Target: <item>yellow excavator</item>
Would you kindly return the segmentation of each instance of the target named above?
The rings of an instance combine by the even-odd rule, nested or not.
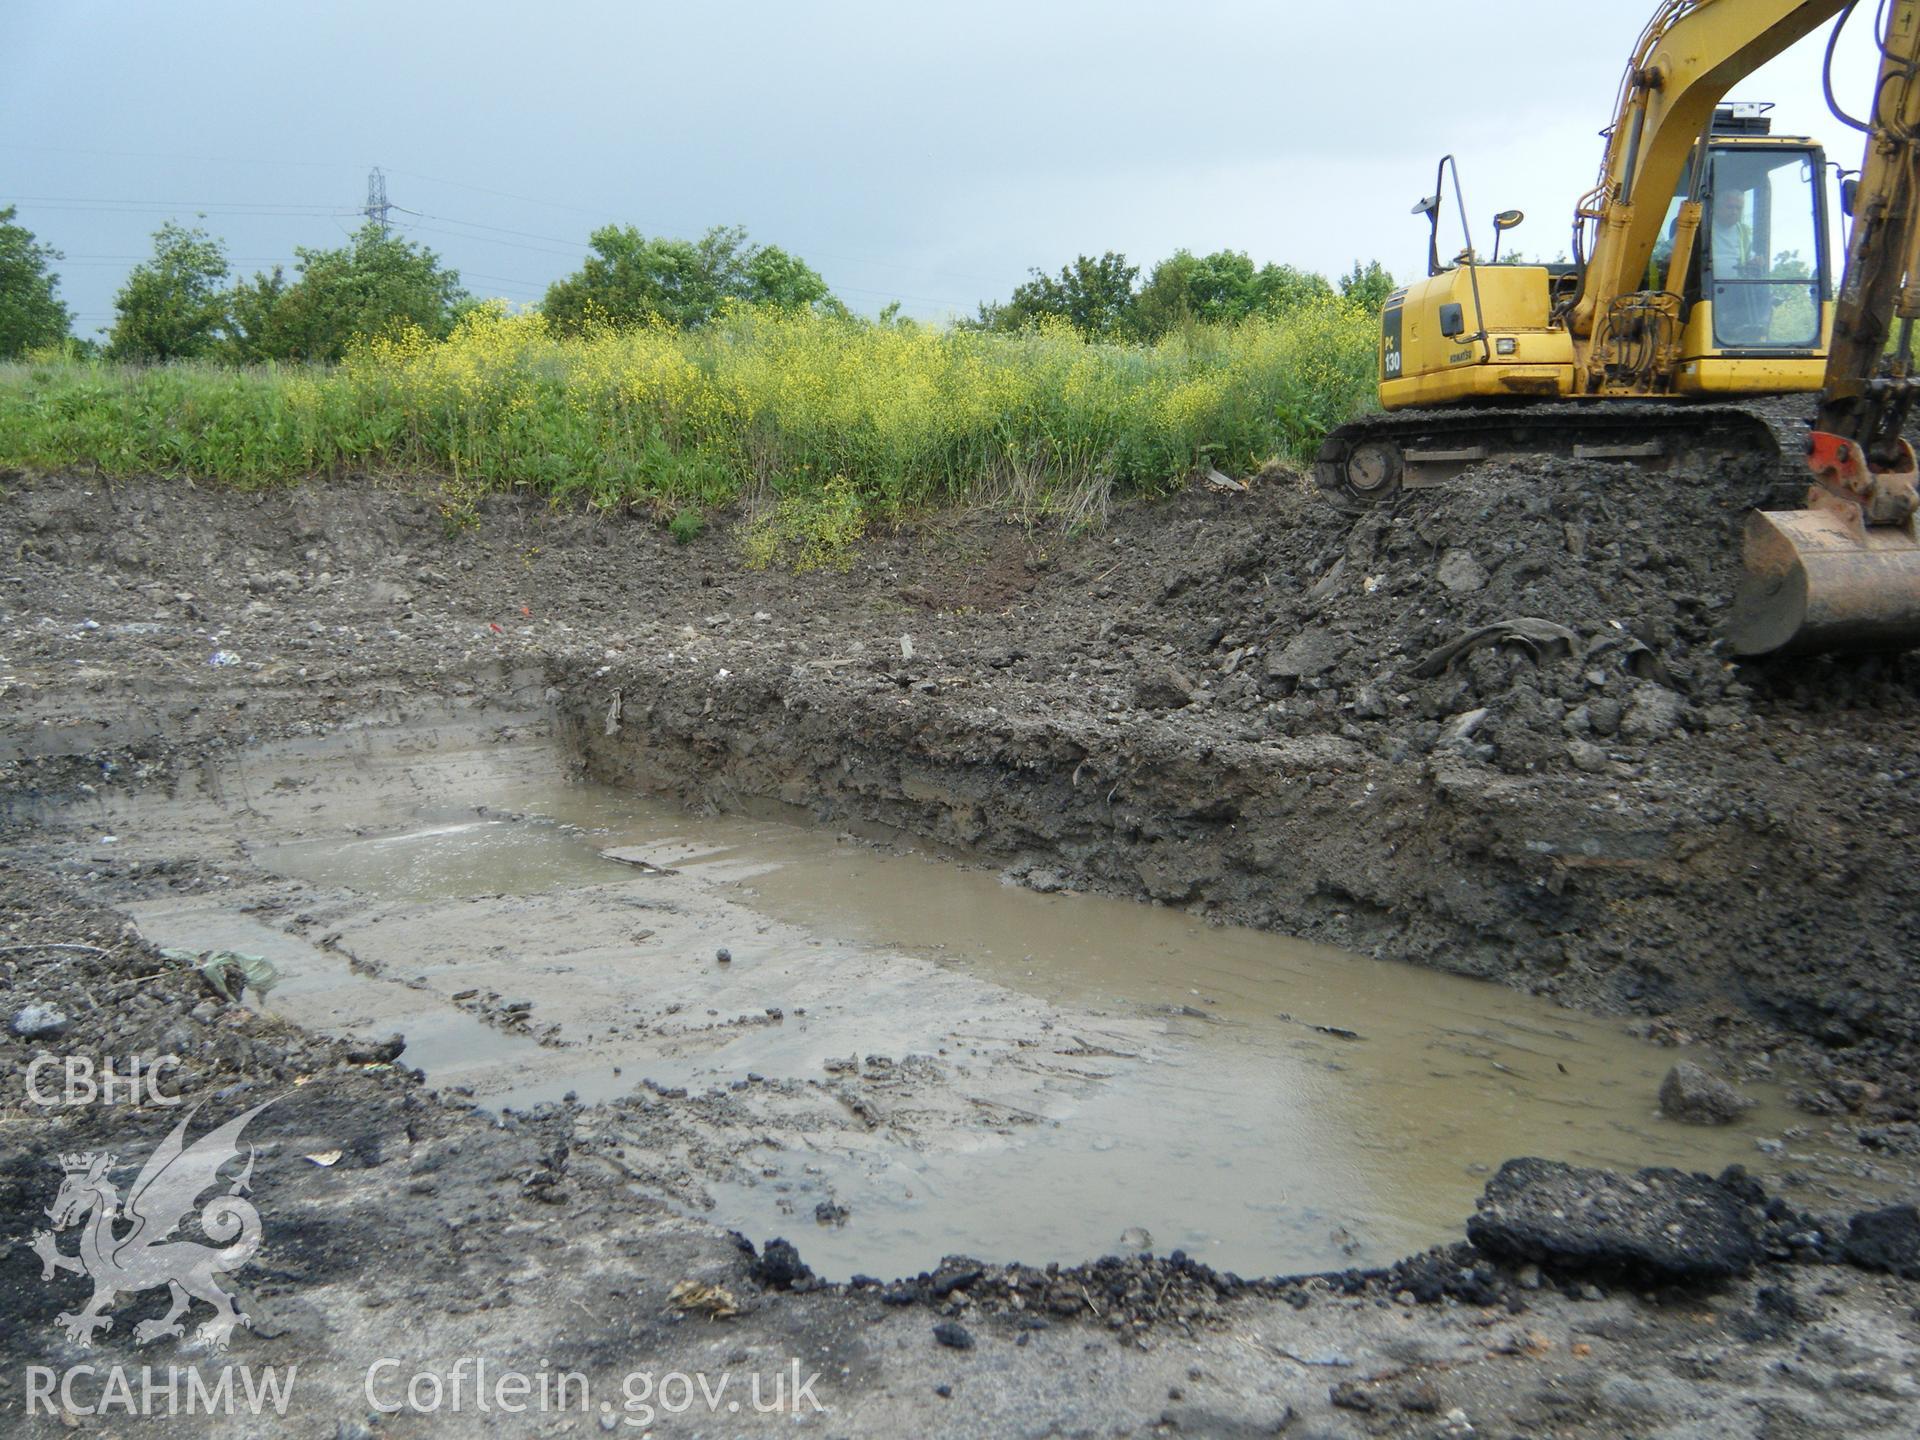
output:
[[[1349,509],[1377,506],[1408,488],[1443,483],[1484,460],[1545,454],[1669,467],[1679,482],[1717,466],[1812,474],[1802,509],[1755,510],[1746,521],[1744,571],[1725,630],[1737,654],[1904,649],[1920,644],[1920,542],[1914,453],[1901,434],[1915,391],[1912,327],[1920,315],[1920,0],[1880,0],[1873,16],[1880,53],[1879,81],[1861,119],[1845,115],[1830,84],[1835,46],[1855,7],[1846,0],[1663,0],[1636,47],[1621,87],[1598,184],[1576,207],[1571,264],[1499,264],[1501,236],[1524,218],[1513,210],[1495,216],[1492,257],[1476,254],[1453,157],[1440,161],[1434,193],[1414,208],[1430,225],[1428,277],[1391,295],[1381,317],[1378,412],[1334,430],[1318,455],[1314,477],[1332,500]],[[1766,107],[1723,104],[1730,88],[1829,20],[1826,96],[1836,115],[1868,136],[1862,169],[1839,185],[1851,232],[1840,290],[1831,288],[1827,157],[1813,139],[1773,135]],[[1443,264],[1439,239],[1449,179],[1466,249]],[[1816,394],[1818,405],[1784,406],[1762,398]]]

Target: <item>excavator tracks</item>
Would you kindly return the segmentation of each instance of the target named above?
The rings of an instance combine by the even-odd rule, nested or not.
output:
[[[1547,459],[1610,461],[1697,474],[1752,473],[1754,505],[1800,505],[1808,487],[1804,440],[1814,404],[1813,396],[1788,396],[1737,405],[1667,401],[1597,401],[1403,411],[1362,417],[1338,428],[1325,440],[1314,465],[1315,480],[1332,504],[1356,514],[1392,501],[1406,490],[1441,485],[1480,464]]]

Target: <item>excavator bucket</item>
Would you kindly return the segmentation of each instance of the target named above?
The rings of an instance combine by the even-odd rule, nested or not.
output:
[[[1742,655],[1898,650],[1920,647],[1920,539],[1911,518],[1901,525],[1866,525],[1831,508],[1817,504],[1803,511],[1753,512],[1747,520],[1744,539],[1744,569],[1726,630],[1734,649]]]

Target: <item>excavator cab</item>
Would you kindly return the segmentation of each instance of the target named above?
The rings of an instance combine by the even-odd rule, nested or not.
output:
[[[1683,331],[1674,393],[1701,396],[1817,391],[1822,384],[1832,317],[1831,265],[1824,149],[1807,138],[1772,137],[1765,105],[1741,105],[1718,109],[1703,166],[1696,154],[1671,201],[1649,269],[1649,290],[1667,290],[1669,278],[1684,276],[1680,293]],[[1683,203],[1695,195],[1697,173],[1701,214],[1689,265],[1674,267],[1671,257]]]

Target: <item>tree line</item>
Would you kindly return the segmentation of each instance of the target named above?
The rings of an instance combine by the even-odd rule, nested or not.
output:
[[[71,339],[72,314],[58,296],[57,252],[17,223],[11,207],[0,209],[0,360],[59,343],[121,361],[337,362],[355,338],[411,327],[443,339],[478,300],[434,251],[369,223],[335,248],[296,247],[292,276],[281,267],[236,278],[222,241],[200,227],[168,222],[153,234],[153,254],[133,267],[114,300],[115,321],[103,345]],[[1013,332],[1053,321],[1100,341],[1152,340],[1189,323],[1232,322],[1337,294],[1377,309],[1395,283],[1377,262],[1355,266],[1337,281],[1280,263],[1256,266],[1243,251],[1197,256],[1182,249],[1154,267],[1144,282],[1123,255],[1080,256],[1054,276],[1037,270],[1004,301],[983,303],[963,327]],[[539,309],[562,333],[647,324],[693,329],[731,303],[803,308],[853,318],[815,269],[779,246],[755,243],[740,226],[714,227],[696,241],[647,236],[631,225],[607,225],[590,233],[588,257],[576,272],[549,285]],[[880,313],[881,324],[897,321],[898,303]]]
[[[981,330],[1020,331],[1049,319],[1063,321],[1088,338],[1109,341],[1150,341],[1191,324],[1229,323],[1262,315],[1272,315],[1337,293],[1370,310],[1380,310],[1396,283],[1377,261],[1355,265],[1335,283],[1317,273],[1271,262],[1257,267],[1244,251],[1221,251],[1199,257],[1182,248],[1156,265],[1142,284],[1139,267],[1112,250],[1097,258],[1081,254],[1054,277],[1035,268],[1007,301],[982,303],[976,316],[960,323]]]
[[[434,251],[368,223],[337,248],[296,247],[293,276],[282,267],[235,279],[223,242],[202,228],[169,222],[153,233],[153,254],[133,268],[114,299],[115,321],[103,345],[71,340],[72,314],[58,296],[57,251],[38,242],[9,209],[0,209],[0,360],[63,342],[129,363],[205,359],[247,364],[275,361],[330,363],[340,360],[353,339],[412,327],[443,339],[478,300]],[[848,315],[816,270],[777,246],[753,243],[741,227],[715,227],[696,241],[647,237],[632,226],[610,225],[592,232],[590,256],[578,271],[550,285],[540,307],[555,328],[574,334],[596,325],[664,324],[684,329],[704,324],[729,302],[817,308]]]

